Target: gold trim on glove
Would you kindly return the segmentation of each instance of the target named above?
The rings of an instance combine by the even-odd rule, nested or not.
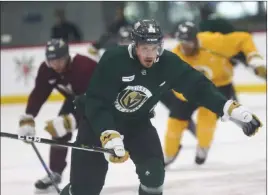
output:
[[[106,133],[102,135],[101,135],[100,139],[102,144],[102,147],[104,147],[106,143],[114,138],[121,138],[121,136],[117,133]]]
[[[233,102],[228,109],[228,115],[231,116],[231,114],[234,109],[239,107],[240,106],[241,106],[238,102],[234,101]]]
[[[46,123],[45,130],[50,134],[51,134],[52,137],[57,137],[57,134],[53,124],[53,120],[48,121]]]
[[[64,126],[67,131],[70,132],[72,127],[71,125],[71,121],[69,116],[67,115],[62,115],[64,121],[62,122],[64,122]]]
[[[115,155],[110,155],[109,161],[113,163],[122,163],[128,160],[129,156],[129,152],[125,151],[125,155],[123,157],[113,156]]]
[[[255,68],[254,71],[256,75],[264,79],[266,79],[267,75],[267,71],[266,67],[263,66],[259,66]]]
[[[24,119],[19,121],[19,126],[21,127],[25,125],[29,125],[33,127],[35,127],[35,123],[33,119]]]
[[[253,116],[253,120],[254,119],[258,122],[260,123],[259,127],[257,127],[253,134],[250,136],[254,136],[259,130],[263,125],[259,118],[254,114],[251,116]]]

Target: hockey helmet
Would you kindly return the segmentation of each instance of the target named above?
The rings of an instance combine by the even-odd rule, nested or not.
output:
[[[187,21],[185,22],[183,22],[178,25],[177,30],[175,34],[175,37],[180,41],[193,41],[197,39],[197,36],[198,30],[196,26],[193,22]]]
[[[161,44],[163,39],[163,35],[160,27],[156,22],[155,20],[138,20],[134,25],[131,35],[132,40],[136,43],[141,43],[156,44],[160,43]]]
[[[46,56],[47,60],[52,60],[61,58],[69,55],[69,47],[67,43],[61,39],[53,39],[49,41],[48,40],[46,47]]]
[[[119,31],[118,36],[118,40],[119,44],[128,44],[132,42],[131,37],[132,26],[124,26],[120,28]]]

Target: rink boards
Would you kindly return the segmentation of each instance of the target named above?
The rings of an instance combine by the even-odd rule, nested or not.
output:
[[[31,91],[34,86],[35,78],[39,67],[41,63],[45,58],[44,46],[37,46],[35,47],[13,48],[5,49],[1,49],[1,104],[24,103],[27,101],[28,95]],[[240,65],[234,69],[234,81],[235,87],[238,92],[263,93],[266,91],[266,86],[264,81],[254,75],[252,71],[248,69],[241,65]],[[263,56],[266,57],[266,33],[257,33],[253,35],[254,41],[258,49]],[[70,45],[70,53],[73,54],[78,53],[89,56],[87,52],[87,50],[90,44],[88,43],[82,43],[80,44],[74,44]],[[169,50],[173,48],[176,44],[176,40],[169,38],[165,40],[164,48]],[[49,101],[56,101],[61,100],[64,98],[59,94],[53,91],[53,94],[49,97]],[[90,56],[96,60],[99,59]]]

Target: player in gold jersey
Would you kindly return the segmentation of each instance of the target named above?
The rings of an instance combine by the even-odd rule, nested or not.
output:
[[[258,52],[250,34],[245,32],[235,32],[226,34],[207,32],[202,32],[198,33],[198,30],[192,22],[184,22],[179,25],[177,30],[176,37],[180,43],[173,49],[173,52],[186,62],[196,69],[205,74],[218,88],[228,99],[233,98],[235,94],[232,83],[233,77],[233,67],[229,59],[230,59],[238,53],[243,52],[247,58],[247,62],[256,75],[266,79],[267,74],[265,62]],[[188,126],[192,115],[195,110],[198,109],[196,129],[196,133],[198,141],[195,160],[196,164],[203,164],[207,157],[208,151],[212,142],[218,116],[214,113],[203,107],[199,107],[199,106],[187,101],[183,96],[183,94],[173,92],[177,99],[169,103],[170,115],[168,120],[167,131],[165,137],[164,151],[165,153],[165,162],[167,166],[176,159],[181,147],[181,140],[183,132]]]

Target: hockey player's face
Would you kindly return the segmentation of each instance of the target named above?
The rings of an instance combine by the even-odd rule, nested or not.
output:
[[[196,51],[197,47],[197,45],[195,41],[182,41],[180,42],[182,50],[185,55],[194,55]]]
[[[62,57],[64,58],[61,58],[53,60],[49,60],[49,62],[48,62],[50,66],[55,72],[59,73],[63,73],[65,69],[67,62],[68,59],[66,57]]]
[[[141,64],[147,68],[150,68],[153,64],[157,57],[159,49],[160,46],[157,44],[138,44],[136,48],[136,52]]]

